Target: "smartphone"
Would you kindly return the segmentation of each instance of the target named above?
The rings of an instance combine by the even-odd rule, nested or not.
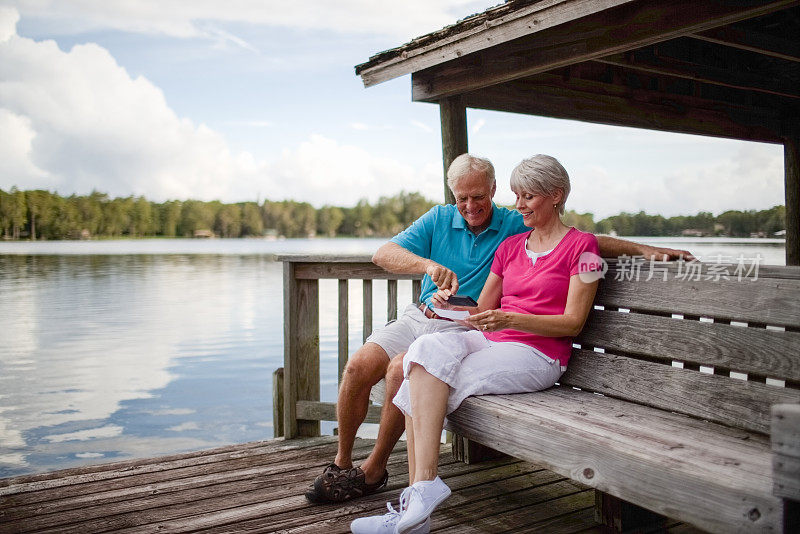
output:
[[[474,307],[479,304],[470,296],[458,295],[451,295],[447,301],[450,305],[455,306]]]

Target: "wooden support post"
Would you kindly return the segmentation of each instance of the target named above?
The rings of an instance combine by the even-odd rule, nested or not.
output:
[[[284,430],[286,438],[319,436],[320,432],[320,421],[297,420],[297,400],[320,401],[319,327],[319,316],[318,279],[296,279],[294,273],[296,265],[292,262],[284,262]]]
[[[469,464],[473,464],[506,456],[505,454],[501,452],[471,440],[456,433],[447,432],[451,442],[451,448],[454,459]]]
[[[452,193],[447,185],[447,170],[454,159],[461,154],[468,152],[468,138],[466,112],[466,108],[460,96],[453,96],[439,100],[441,125],[444,175],[445,204],[451,204],[455,202]]]
[[[785,182],[786,234],[785,250],[786,258],[786,265],[800,265],[800,134],[797,129],[784,138]]]
[[[606,493],[595,490],[595,520],[601,524],[601,532],[614,533],[634,533],[657,532],[662,530],[666,521],[666,517]]]
[[[771,436],[771,443],[773,455],[773,494],[783,500],[784,506],[784,520],[783,533],[800,532],[800,404],[781,404],[772,406]]]
[[[284,436],[284,426],[283,422],[284,412],[284,368],[280,367],[273,372],[273,437],[276,438]]]

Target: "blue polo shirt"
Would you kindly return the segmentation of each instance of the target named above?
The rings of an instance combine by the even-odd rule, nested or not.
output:
[[[490,226],[476,236],[470,231],[464,219],[453,204],[435,206],[406,229],[390,240],[417,255],[434,261],[454,271],[458,278],[459,285],[458,294],[471,296],[477,301],[489,273],[494,254],[500,243],[508,237],[529,230],[523,223],[520,213],[504,208],[498,208],[493,202]],[[438,290],[429,275],[425,275],[422,281],[420,298],[420,302],[430,305],[430,298]]]

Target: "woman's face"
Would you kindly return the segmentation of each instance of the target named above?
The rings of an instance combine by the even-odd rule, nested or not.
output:
[[[544,225],[553,219],[558,217],[558,213],[554,206],[557,202],[556,196],[547,196],[535,193],[524,191],[514,191],[516,198],[516,202],[515,206],[517,210],[523,217],[523,221],[526,226],[533,228]]]

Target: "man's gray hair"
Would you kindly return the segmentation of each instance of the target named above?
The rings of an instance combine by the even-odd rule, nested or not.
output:
[[[564,193],[557,207],[560,214],[564,214],[566,200],[570,192],[570,180],[567,172],[561,164],[553,157],[539,154],[523,160],[512,170],[510,184],[513,191],[522,191],[545,196],[553,196],[558,189]]]
[[[447,172],[447,185],[452,191],[461,178],[473,172],[480,172],[485,175],[490,186],[495,184],[495,171],[493,165],[488,159],[475,156],[465,153],[456,157],[450,165]]]

